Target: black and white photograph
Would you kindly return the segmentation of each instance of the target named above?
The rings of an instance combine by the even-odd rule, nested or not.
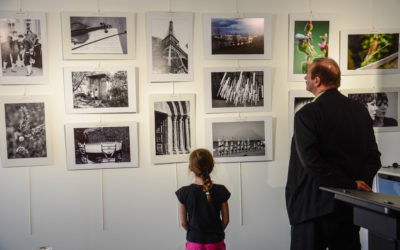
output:
[[[400,35],[400,29],[378,29],[373,31],[369,30],[342,30],[340,33],[341,40],[340,47],[340,63],[343,76],[344,75],[357,75],[380,74],[399,74],[400,72],[399,60],[400,44],[399,33]]]
[[[193,81],[193,54],[192,50],[193,36],[193,13],[185,12],[177,12],[173,13],[163,12],[146,12],[146,18],[147,28],[146,32],[147,42],[148,67],[149,81],[152,82],[189,81]]]
[[[271,14],[248,14],[239,16],[234,14],[203,14],[203,21],[205,49],[205,57],[208,59],[271,59]]]
[[[124,13],[103,13],[99,14],[75,12],[66,12],[62,14],[63,25],[64,59],[134,59],[135,52],[134,39],[135,35],[134,18],[134,14]]]
[[[1,137],[1,155],[3,167],[25,166],[38,165],[48,165],[51,161],[51,145],[49,135],[49,117],[47,114],[48,103],[46,97],[20,97],[2,96],[0,102],[0,114],[3,114],[0,119],[1,124],[0,129]]]
[[[249,117],[244,119],[232,118],[210,118],[206,120],[206,131],[210,131],[206,139],[206,144],[212,153],[216,162],[236,162],[259,161],[265,161],[272,160],[272,117]]]
[[[187,160],[187,157],[195,146],[195,133],[194,129],[195,121],[194,95],[187,94],[177,96],[163,95],[151,96],[150,103],[152,109],[151,114],[151,123],[152,153],[152,159],[154,163],[182,162]]]
[[[291,141],[294,130],[294,117],[295,113],[301,109],[302,107],[311,102],[314,98],[313,94],[305,90],[291,90],[289,93],[289,115],[288,119],[289,125],[289,141],[290,139]]]
[[[0,32],[1,54],[1,67],[0,84],[43,84],[47,83],[47,48],[46,17],[44,13],[34,12],[24,15],[9,11],[0,11]]]
[[[378,132],[395,131],[399,130],[398,120],[399,122],[399,95],[400,89],[390,88],[384,88],[377,90],[346,90],[345,92],[349,98],[355,100],[361,104],[367,109],[370,116],[373,121],[373,125],[374,129]]]
[[[135,70],[134,66],[115,66],[109,67],[103,66],[102,68],[90,67],[68,67],[64,68],[64,79],[66,102],[66,113],[111,113],[136,112],[136,83]]]
[[[92,169],[107,168],[119,168],[138,167],[138,162],[137,123],[133,122],[115,122],[111,123],[99,124],[94,123],[80,124],[66,124],[65,128],[67,152],[67,164],[68,170]]]
[[[207,113],[243,112],[263,112],[271,110],[271,71],[269,67],[253,67],[237,69],[232,67],[233,68],[206,68],[204,77],[205,81],[205,109]]]

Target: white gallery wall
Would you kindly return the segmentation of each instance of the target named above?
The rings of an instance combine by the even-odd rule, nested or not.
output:
[[[330,56],[339,60],[339,30],[348,29],[400,28],[400,0],[335,0],[236,0],[80,0],[0,0],[0,10],[42,11],[47,13],[48,52],[49,58],[49,83],[45,85],[0,85],[0,95],[49,95],[51,99],[50,113],[54,159],[52,166],[0,168],[0,250],[24,250],[37,249],[42,246],[50,246],[57,250],[107,250],[111,249],[126,250],[184,249],[185,233],[178,223],[177,201],[174,192],[180,186],[189,184],[193,177],[187,170],[187,163],[151,165],[148,97],[152,94],[196,93],[196,137],[197,147],[204,147],[206,133],[203,119],[214,117],[233,117],[239,114],[205,114],[204,109],[203,71],[205,67],[238,67],[238,60],[204,60],[202,13],[267,13],[272,13],[272,60],[240,60],[240,66],[270,66],[272,70],[272,111],[265,113],[242,113],[241,116],[273,116],[274,143],[273,161],[263,162],[217,164],[212,176],[213,182],[225,184],[232,194],[229,201],[231,221],[226,231],[226,243],[229,250],[288,250],[290,241],[290,228],[286,214],[284,194],[290,150],[288,95],[290,90],[305,88],[305,82],[288,82],[288,13],[330,13],[336,15],[334,30],[335,39],[330,46]],[[85,11],[95,12],[99,10],[103,12],[136,12],[136,59],[129,61],[116,61],[62,60],[62,37],[60,11]],[[137,113],[105,114],[66,114],[63,79],[63,67],[80,66],[94,66],[99,65],[134,64],[137,69]],[[104,121],[138,121],[139,147],[139,168],[67,171],[64,124],[76,122],[99,122]],[[173,83],[149,83],[147,77],[145,11],[169,11],[194,11],[194,81]],[[342,76],[342,89],[393,87],[400,87],[400,75],[385,75]],[[399,160],[400,132],[376,133],[384,166]]]

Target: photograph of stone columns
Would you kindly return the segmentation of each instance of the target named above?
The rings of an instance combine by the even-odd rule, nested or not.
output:
[[[190,136],[191,132],[190,127],[191,120],[190,119],[190,108],[189,101],[169,101],[165,102],[154,102],[155,134],[155,149],[156,155],[165,155],[188,154],[191,149],[191,145]]]

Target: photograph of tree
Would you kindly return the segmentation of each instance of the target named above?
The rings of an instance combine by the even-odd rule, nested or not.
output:
[[[374,34],[348,34],[348,45],[347,70],[353,70],[390,69],[398,69],[399,37],[399,33],[378,33]]]

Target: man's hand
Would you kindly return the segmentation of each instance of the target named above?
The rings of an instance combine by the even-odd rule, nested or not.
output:
[[[357,180],[355,181],[357,185],[357,190],[365,191],[369,192],[372,192],[372,188],[367,184],[363,181],[361,180]]]

